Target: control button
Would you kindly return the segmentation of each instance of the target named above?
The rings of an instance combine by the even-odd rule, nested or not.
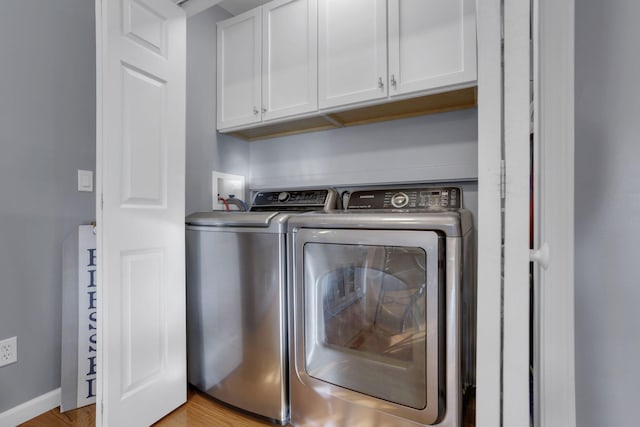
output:
[[[400,192],[395,194],[391,197],[391,203],[393,207],[398,208],[406,207],[409,202],[409,197],[404,193]]]
[[[283,202],[287,201],[290,197],[290,194],[287,192],[282,192],[278,194],[278,200],[279,202]]]

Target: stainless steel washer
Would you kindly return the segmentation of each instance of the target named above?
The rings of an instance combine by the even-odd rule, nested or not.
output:
[[[188,359],[188,377],[191,384],[222,402],[280,423],[287,423],[289,412],[287,376],[286,305],[287,292],[285,263],[286,259],[285,240],[287,218],[298,212],[334,208],[337,200],[335,190],[318,190],[259,192],[255,196],[249,212],[227,212],[217,211],[192,214],[186,218]]]
[[[461,191],[458,187],[360,191],[352,193],[346,211],[315,213],[294,217],[289,221],[290,271],[290,355],[291,423],[296,426],[377,426],[412,427],[423,425],[462,426],[463,391],[474,386],[475,308],[474,252],[471,214],[461,207]]]

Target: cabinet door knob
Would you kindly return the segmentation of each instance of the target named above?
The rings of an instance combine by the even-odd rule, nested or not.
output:
[[[257,107],[254,106],[253,109],[253,113],[254,115],[258,115],[259,113],[259,109],[258,111]]]
[[[384,84],[382,78],[383,77],[379,77],[378,83],[378,87],[382,90],[384,88]]]
[[[262,113],[266,113],[267,111],[267,110],[263,105],[262,109]]]
[[[393,74],[392,73],[390,81],[392,86],[395,88],[397,87],[397,83],[395,79],[395,75]]]

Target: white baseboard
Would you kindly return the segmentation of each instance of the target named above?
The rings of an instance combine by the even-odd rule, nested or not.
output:
[[[0,427],[14,427],[59,406],[61,397],[61,389],[58,388],[49,392],[8,410],[4,412],[0,413]]]

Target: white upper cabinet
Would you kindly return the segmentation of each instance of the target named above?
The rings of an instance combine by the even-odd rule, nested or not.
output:
[[[217,128],[225,128],[250,124],[261,121],[261,26],[262,20],[261,9],[257,8],[217,24]]]
[[[453,86],[462,86],[475,82],[477,77],[476,50],[475,0],[389,0],[389,92],[390,96]]]
[[[318,6],[319,100],[320,109],[387,97],[387,25],[386,0],[319,0]]]
[[[262,92],[262,120],[268,120],[317,110],[317,4],[316,0],[276,0],[263,6],[262,13],[263,23]]]
[[[217,58],[217,128],[227,133],[300,119],[297,127],[275,126],[275,133],[321,128],[346,122],[344,117],[336,121],[309,120],[347,109],[367,108],[373,105],[472,87],[477,81],[475,0],[274,0],[248,12],[218,23]],[[460,107],[465,108],[472,103],[465,92],[460,97]],[[402,115],[414,106],[393,104]],[[388,117],[394,117],[393,107],[388,110]],[[451,109],[451,104],[448,100],[444,108]]]

